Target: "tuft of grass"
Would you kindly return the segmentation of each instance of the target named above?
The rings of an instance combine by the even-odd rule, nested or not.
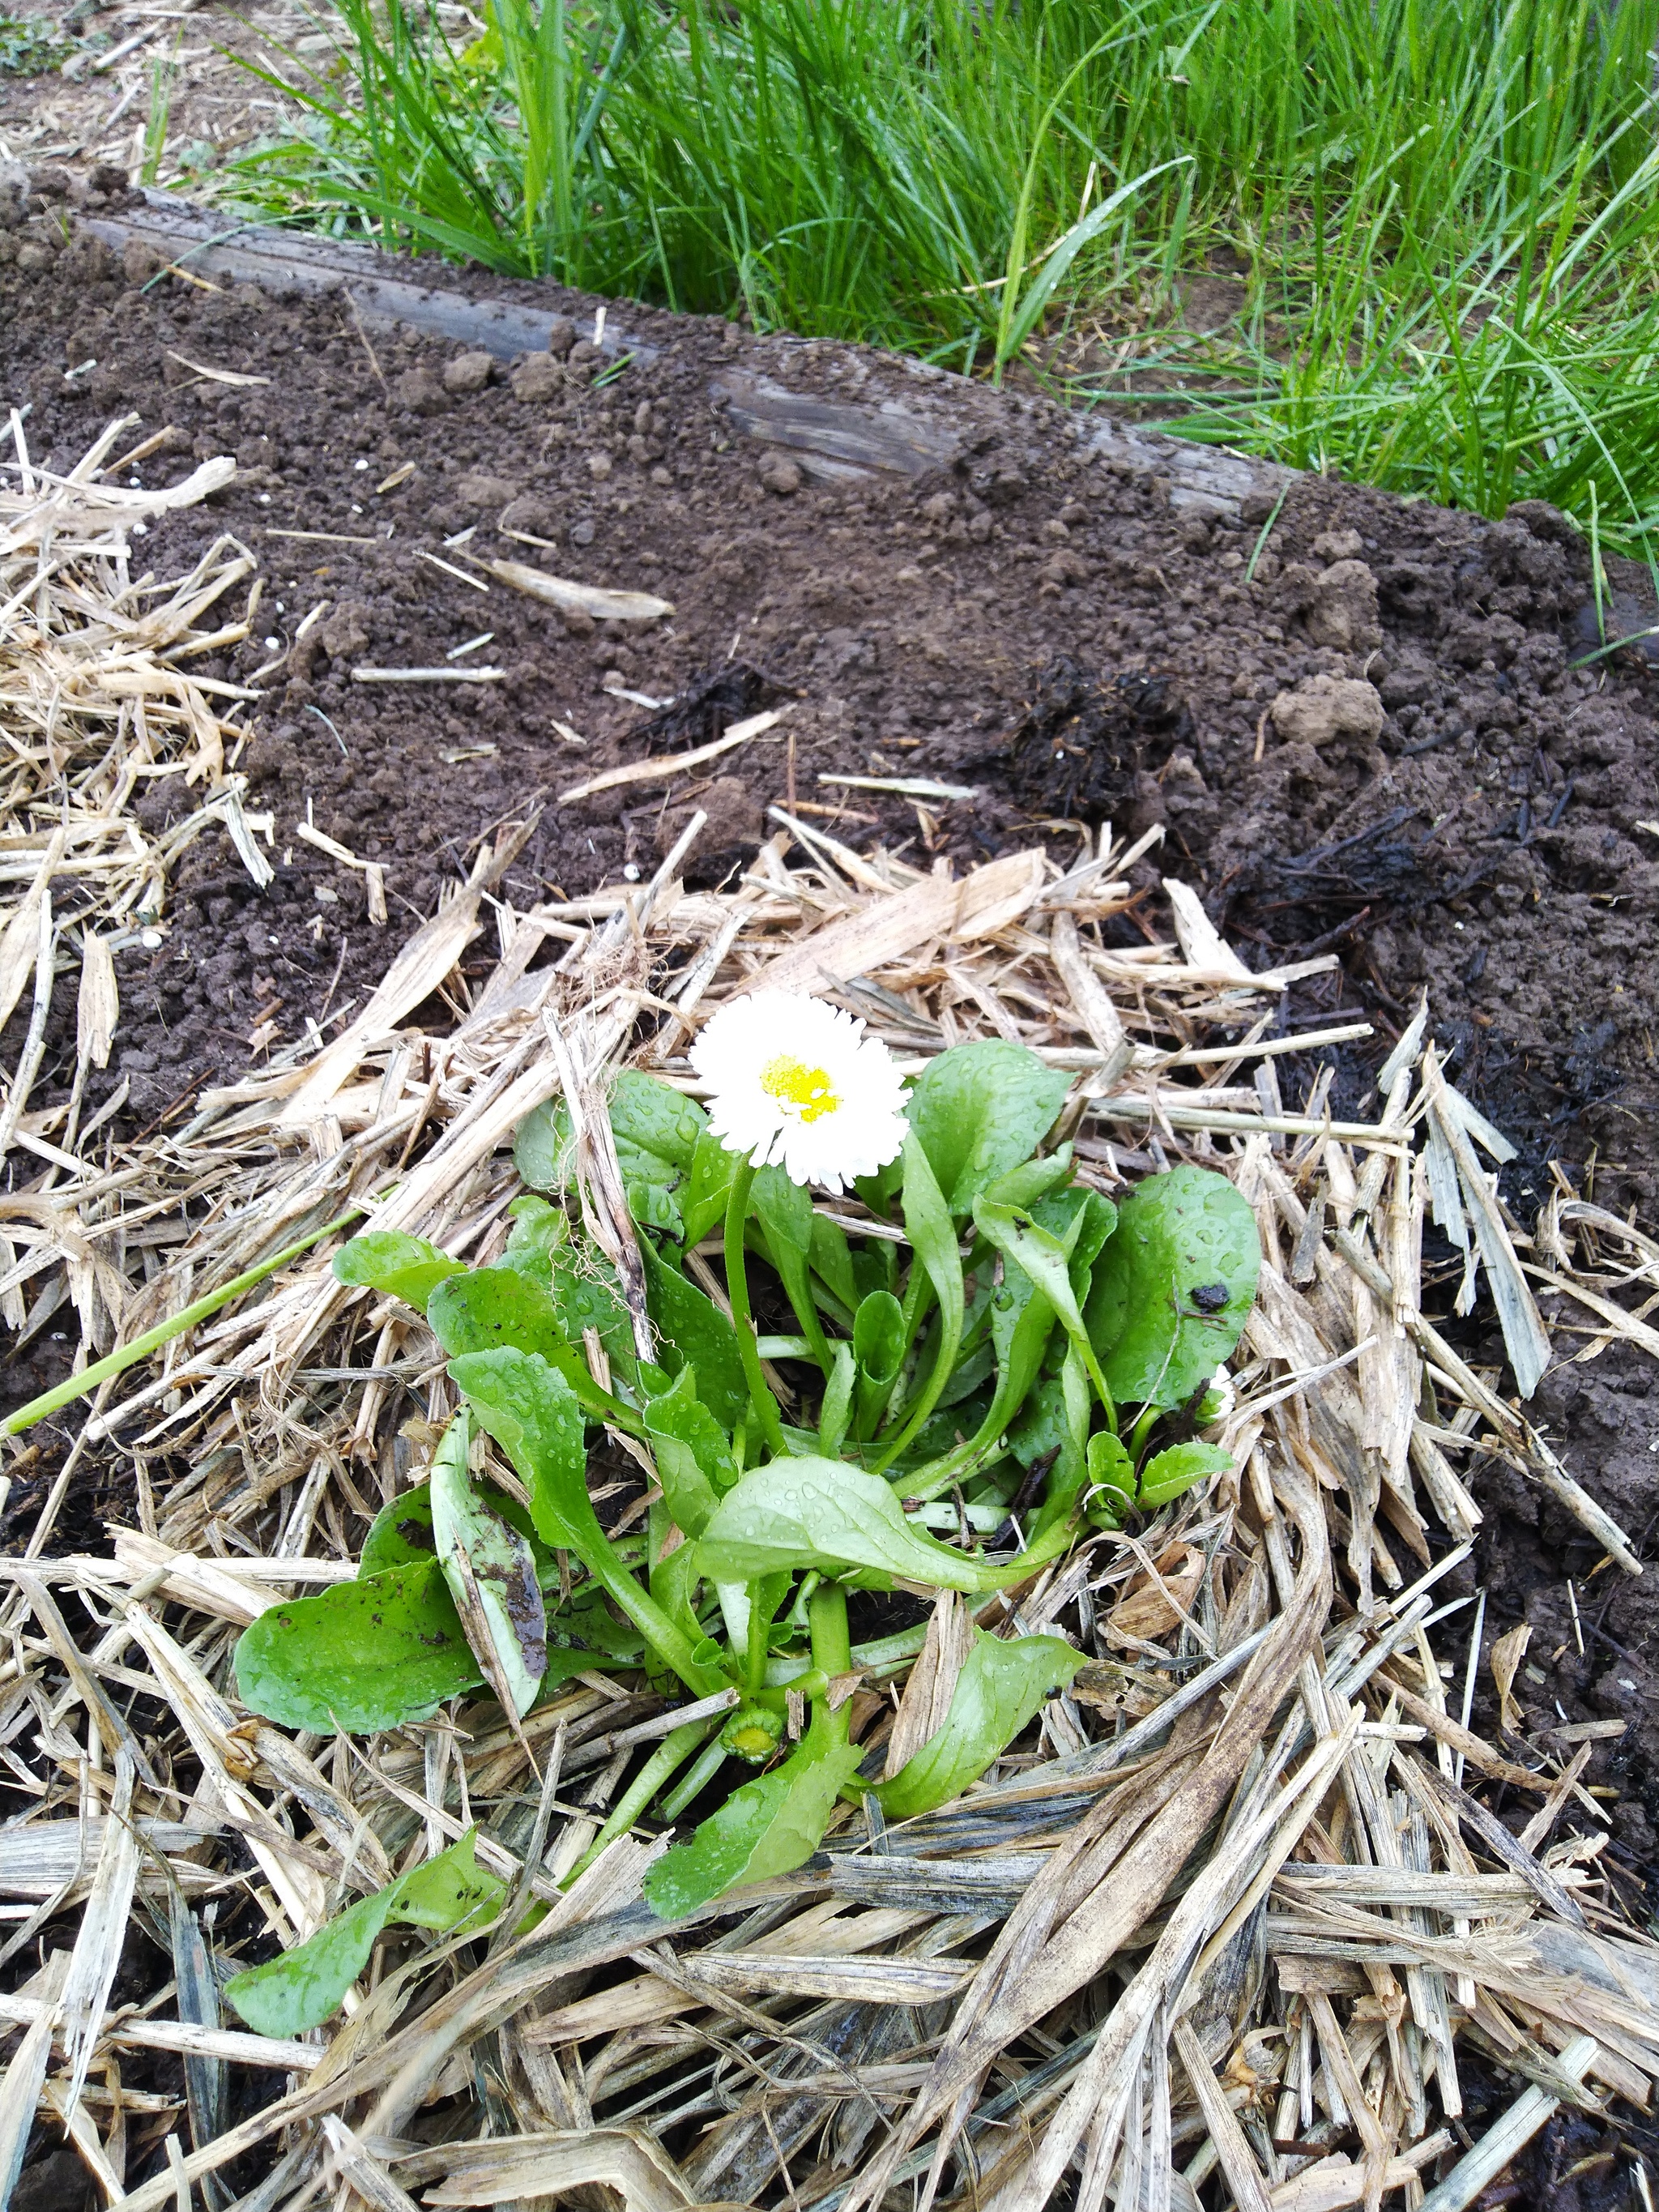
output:
[[[1033,358],[1086,404],[1156,389],[1180,431],[1496,513],[1524,493],[1598,519],[1603,543],[1643,549],[1659,517],[1654,62],[1659,0],[492,0],[485,34],[463,47],[412,0],[334,0],[349,68],[305,81],[307,130],[238,164],[234,188],[288,216],[588,289],[908,350],[972,373]],[[1221,264],[1239,272],[1230,325],[1206,336],[1182,318],[1184,282]]]

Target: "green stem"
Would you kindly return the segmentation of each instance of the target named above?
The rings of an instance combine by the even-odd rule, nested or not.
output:
[[[556,1345],[543,1352],[569,1384],[590,1421],[610,1425],[642,1440],[647,1435],[646,1425],[639,1413],[623,1404],[614,1394],[601,1389],[586,1366],[568,1345]]]
[[[718,1739],[707,1745],[686,1773],[663,1796],[659,1808],[663,1818],[671,1821],[678,1819],[683,1810],[715,1776],[730,1755]]]
[[[891,1438],[874,1463],[871,1472],[884,1474],[894,1460],[908,1446],[930,1418],[955,1368],[960,1343],[960,1328],[952,1328],[941,1310],[939,1346],[925,1386],[913,1402],[898,1433]]]
[[[367,1210],[360,1204],[221,1286],[19,1408],[0,1425],[0,1434],[16,1434],[97,1389],[185,1332],[361,1215]]]
[[[665,1612],[606,1547],[585,1561],[590,1571],[659,1657],[698,1697],[713,1694],[726,1685],[726,1676],[718,1668],[701,1665],[692,1657],[692,1644]]]
[[[585,1852],[560,1885],[568,1889],[608,1844],[627,1831],[684,1760],[704,1741],[710,1731],[721,1726],[724,1716],[713,1716],[684,1724],[668,1735],[645,1763]]]
[[[747,1283],[744,1230],[756,1170],[751,1158],[746,1157],[738,1164],[730,1187],[725,1221],[724,1246],[727,1293],[750,1396],[773,1457],[783,1457],[786,1448],[778,1408],[763,1374]]]
[[[750,1583],[749,1589],[750,1612],[744,1670],[745,1690],[751,1695],[764,1686],[772,1616],[763,1606],[757,1595],[758,1583]]]
[[[840,1583],[826,1580],[814,1592],[809,1604],[809,1622],[812,1655],[816,1668],[830,1680],[852,1672],[852,1658],[845,1590]],[[814,1698],[811,1729],[822,1743],[837,1747],[848,1742],[850,1699],[831,1712],[826,1703]]]

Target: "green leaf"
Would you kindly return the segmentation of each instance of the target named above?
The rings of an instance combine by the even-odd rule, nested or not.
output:
[[[1183,154],[1153,167],[1121,185],[1069,227],[1043,256],[1038,271],[1016,306],[1016,279],[1026,264],[1012,259],[994,353],[998,375],[1036,327],[1076,255],[1107,226],[1130,197],[1163,172],[1193,160],[1193,155]]]
[[[996,1570],[936,1540],[906,1520],[900,1500],[889,1481],[842,1462],[812,1455],[776,1460],[744,1475],[720,1504],[701,1539],[700,1551],[704,1571],[713,1580],[747,1582],[767,1574],[814,1568],[835,1573],[847,1568],[863,1569],[936,1588],[981,1592],[1029,1571],[1030,1553],[1013,1567]]]
[[[852,1350],[858,1373],[855,1394],[855,1432],[861,1439],[872,1434],[888,1403],[902,1364],[906,1346],[906,1329],[902,1308],[890,1291],[873,1290],[859,1302],[854,1318]]]
[[[476,1922],[481,1926],[494,1916],[505,1893],[502,1882],[475,1864],[475,1830],[469,1830],[456,1844],[326,1923],[309,1940],[269,1963],[236,1975],[225,1985],[225,1994],[250,2028],[270,2038],[289,2039],[319,2025],[332,2014],[364,1969],[377,1936],[392,1922],[450,1932]]]
[[[755,1173],[750,1206],[760,1224],[768,1255],[783,1283],[788,1300],[823,1372],[829,1373],[830,1357],[812,1295],[810,1273],[814,1218],[811,1196],[805,1188],[793,1182],[781,1167],[767,1165]]]
[[[721,1677],[693,1660],[690,1644],[618,1560],[597,1520],[586,1487],[580,1408],[562,1377],[541,1358],[510,1348],[466,1355],[451,1361],[449,1373],[485,1427],[507,1454],[529,1492],[537,1531],[550,1545],[574,1551],[657,1653],[701,1697],[721,1686]]]
[[[569,1352],[570,1346],[547,1290],[517,1267],[495,1267],[469,1271],[453,1276],[434,1293],[428,1318],[445,1352],[452,1357],[507,1346],[550,1359],[556,1351]]]
[[[323,1733],[368,1733],[428,1718],[449,1698],[477,1687],[483,1680],[435,1556],[270,1607],[245,1630],[235,1648],[234,1666],[239,1698],[249,1709],[283,1726]]]
[[[674,1187],[678,1180],[690,1174],[699,1139],[708,1127],[708,1116],[698,1103],[659,1079],[640,1071],[625,1069],[617,1076],[608,1106],[611,1126],[623,1175]]]
[[[890,1218],[891,1205],[900,1188],[902,1170],[897,1157],[885,1164],[872,1176],[857,1179],[854,1184],[855,1195],[878,1218]],[[890,1247],[878,1243],[876,1251],[885,1254],[890,1253]]]
[[[1054,1323],[1054,1308],[1022,1267],[1005,1267],[1003,1280],[993,1293],[990,1327],[998,1364],[999,1383],[987,1426],[998,1432],[1017,1413],[1036,1382]]]
[[[1135,1485],[1133,1462],[1121,1438],[1110,1431],[1101,1431],[1090,1437],[1086,1455],[1086,1475],[1091,1492],[1090,1507],[1116,1526],[1121,1525],[1125,1513],[1135,1500]]]
[[[521,1717],[533,1705],[548,1664],[545,1615],[534,1561],[528,1540],[491,1509],[474,1489],[467,1467],[471,1422],[463,1413],[453,1420],[434,1458],[430,1490],[433,1533],[437,1551],[458,1613],[482,1669],[506,1709]]]
[[[694,1370],[683,1368],[672,1389],[647,1401],[645,1421],[668,1511],[677,1526],[691,1537],[701,1536],[721,1493],[733,1486],[738,1475],[726,1436],[708,1410],[696,1396]]]
[[[625,1664],[637,1664],[645,1654],[644,1640],[630,1622],[618,1620],[597,1583],[585,1582],[568,1600],[548,1611],[549,1673],[544,1682],[544,1692],[581,1670],[599,1665],[605,1658]]]
[[[447,1278],[464,1271],[464,1263],[449,1257],[428,1241],[392,1231],[368,1231],[352,1238],[333,1256],[335,1279],[343,1284],[369,1288],[398,1297],[423,1311],[434,1290]]]
[[[981,1040],[951,1048],[931,1061],[915,1086],[908,1108],[908,1117],[953,1215],[964,1218],[989,1184],[1027,1160],[1054,1122],[1070,1087],[1070,1076],[1048,1067],[1027,1048],[1004,1040]]]
[[[856,1744],[820,1748],[804,1743],[783,1765],[737,1790],[717,1811],[699,1825],[690,1840],[670,1850],[647,1871],[644,1887],[647,1903],[664,1920],[677,1920],[735,1887],[763,1881],[802,1865],[821,1842],[842,1786],[855,1771],[864,1754]]]
[[[660,1333],[659,1356],[664,1370],[674,1376],[689,1364],[696,1372],[697,1397],[728,1433],[750,1410],[749,1395],[735,1330],[728,1319],[700,1289],[652,1249],[647,1240],[641,1240],[641,1252],[646,1275],[648,1313]]]
[[[1193,1440],[1172,1445],[1157,1453],[1147,1462],[1141,1474],[1139,1503],[1148,1510],[1167,1504],[1203,1480],[1226,1472],[1232,1464],[1232,1454],[1200,1441]]]
[[[725,1217],[730,1186],[738,1164],[737,1157],[705,1127],[700,1133],[692,1156],[688,1182],[681,1200],[686,1246],[698,1244]]]
[[[653,1601],[683,1634],[696,1662],[714,1668],[723,1655],[720,1646],[706,1637],[696,1610],[696,1597],[702,1569],[696,1544],[689,1542],[678,1545],[664,1558],[659,1555],[659,1547],[667,1535],[665,1505],[659,1502],[651,1509],[649,1554],[658,1561],[650,1572],[650,1591]]]
[[[965,1285],[952,1218],[923,1146],[913,1130],[907,1133],[902,1149],[904,1225],[913,1250],[939,1303],[939,1313],[938,1340],[927,1382],[908,1407],[901,1429],[886,1443],[877,1467],[885,1467],[905,1449],[927,1422],[955,1369],[965,1316]]]
[[[631,1320],[613,1268],[587,1243],[579,1248],[570,1247],[554,1255],[550,1273],[550,1296],[562,1341],[573,1348],[581,1345],[585,1330],[595,1329],[606,1353],[613,1376],[619,1376],[630,1389],[636,1386],[638,1362]]]
[[[682,1241],[684,1231],[683,1218],[676,1198],[665,1186],[629,1176],[624,1182],[624,1194],[631,1219],[641,1227],[659,1231],[678,1244]]]
[[[502,1447],[527,1488],[533,1526],[544,1542],[551,1547],[573,1551],[592,1570],[590,1552],[609,1549],[592,1505],[586,1479],[585,1426],[581,1407],[562,1374],[538,1354],[506,1347],[461,1355],[452,1359],[448,1371],[487,1430]]]
[[[823,1455],[833,1459],[838,1456],[851,1419],[855,1376],[854,1349],[852,1346],[842,1340],[834,1346],[832,1368],[822,1396],[819,1419],[819,1450]]]
[[[1070,1245],[1059,1240],[1020,1210],[981,1198],[974,1205],[975,1226],[1005,1257],[1026,1273],[1054,1309],[1097,1388],[1110,1417],[1114,1403],[1090,1340],[1072,1281]],[[1073,1242],[1091,1217],[1085,1209],[1073,1217]]]
[[[514,1164],[521,1179],[534,1190],[562,1194],[569,1185],[574,1164],[574,1138],[568,1110],[562,1100],[545,1102],[532,1110],[518,1127],[514,1143]]]
[[[905,1347],[904,1316],[899,1301],[888,1291],[877,1290],[860,1301],[855,1312],[852,1338],[854,1355],[861,1379],[883,1388],[890,1388],[900,1370]]]
[[[1226,1178],[1212,1171],[1184,1166],[1144,1180],[1122,1201],[1115,1231],[1096,1263],[1085,1322],[1115,1400],[1170,1407],[1188,1401],[1235,1348],[1254,1301],[1261,1260],[1259,1237],[1252,1208]]]
[[[617,1079],[609,1106],[611,1125],[630,1212],[641,1224],[663,1231],[678,1241],[684,1236],[683,1199],[699,1139],[706,1128],[707,1117],[697,1103],[656,1079],[634,1070],[624,1070]]]
[[[811,1219],[811,1267],[839,1308],[849,1317],[860,1299],[848,1239],[844,1231],[836,1224],[814,1210]]]
[[[558,1371],[591,1417],[637,1431],[636,1418],[595,1382],[583,1356],[578,1353],[569,1335],[547,1287],[517,1268],[503,1266],[466,1272],[440,1285],[429,1303],[427,1318],[445,1352],[452,1358],[507,1347],[540,1357]],[[632,1336],[624,1316],[623,1342],[633,1372]],[[556,1264],[548,1279],[556,1282],[562,1271]]]
[[[1072,1232],[1070,1275],[1073,1288],[1080,1300],[1086,1297],[1093,1265],[1110,1237],[1115,1233],[1119,1216],[1115,1205],[1099,1192],[1089,1190],[1076,1194],[1081,1200],[1082,1223]],[[1064,1193],[1038,1202],[1030,1211],[1039,1225],[1053,1230],[1056,1226],[1046,1218],[1045,1208],[1073,1194]]]
[[[942,1412],[973,1399],[982,1412],[985,1397],[983,1387],[996,1369],[993,1346],[985,1341],[962,1359],[939,1398],[938,1410]]]
[[[562,1209],[530,1192],[513,1200],[507,1210],[514,1223],[500,1264],[527,1276],[544,1291],[550,1290],[552,1255],[569,1242],[569,1225]]]
[[[1069,1182],[1074,1166],[1073,1145],[1068,1140],[1050,1155],[1023,1162],[988,1186],[981,1195],[1000,1204],[1031,1208],[1042,1198]]]
[[[1009,1449],[1018,1462],[1029,1470],[1040,1460],[1054,1458],[1066,1448],[1069,1430],[1066,1394],[1059,1371],[1042,1377],[1030,1391],[1017,1418],[1009,1423],[1006,1432]]]
[[[973,1646],[958,1679],[945,1720],[933,1736],[892,1778],[870,1786],[889,1820],[904,1820],[950,1802],[977,1779],[1024,1729],[1048,1693],[1068,1683],[1084,1662],[1084,1655],[1055,1637],[1031,1636],[1005,1641],[975,1631]]]

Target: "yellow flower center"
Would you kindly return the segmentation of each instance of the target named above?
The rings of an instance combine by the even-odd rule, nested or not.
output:
[[[782,1054],[769,1061],[760,1074],[761,1087],[781,1105],[793,1111],[802,1122],[809,1124],[838,1109],[842,1102],[832,1088],[827,1070],[808,1065],[791,1055]]]
[[[750,1759],[759,1759],[769,1756],[776,1747],[775,1741],[769,1730],[758,1725],[751,1725],[733,1731],[728,1747],[739,1757]]]

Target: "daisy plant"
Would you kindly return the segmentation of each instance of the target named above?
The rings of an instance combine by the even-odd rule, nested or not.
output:
[[[515,1724],[573,1674],[614,1668],[687,1700],[690,1716],[647,1755],[568,1879],[642,1817],[679,1825],[646,1876],[647,1900],[665,1919],[806,1860],[845,1802],[872,1798],[889,1821],[933,1811],[979,1779],[1083,1661],[1058,1635],[975,1636],[940,1726],[907,1761],[889,1767],[878,1700],[854,1694],[899,1672],[922,1646],[923,1627],[854,1642],[864,1593],[959,1594],[970,1607],[1030,1577],[1085,1536],[1150,1514],[1229,1463],[1200,1434],[1255,1293],[1260,1252],[1252,1211],[1224,1176],[1188,1166],[1146,1178],[1116,1203],[1077,1178],[1065,1107],[1071,1080],[1016,1043],[981,1040],[941,1052],[912,1083],[859,1020],[819,1000],[762,991],[725,1005],[703,1027],[690,1062],[707,1103],[638,1070],[615,1078],[609,1121],[640,1265],[619,1273],[585,1228],[569,1115],[554,1103],[520,1127],[510,1231],[492,1263],[471,1267],[415,1237],[369,1229],[336,1255],[338,1279],[407,1301],[437,1338],[459,1402],[423,1480],[390,1503],[369,1528],[356,1578],[267,1611],[243,1633],[234,1659],[241,1698],[257,1714],[311,1732],[367,1732],[427,1720],[449,1700],[488,1691]],[[228,1993],[251,2025],[287,2035],[327,2015],[388,1917],[462,1930],[506,1909],[505,1893],[474,1865],[471,1836],[282,1958],[237,1978]],[[655,1477],[637,1504],[606,1527],[590,1494],[589,1455],[618,1442]]]

